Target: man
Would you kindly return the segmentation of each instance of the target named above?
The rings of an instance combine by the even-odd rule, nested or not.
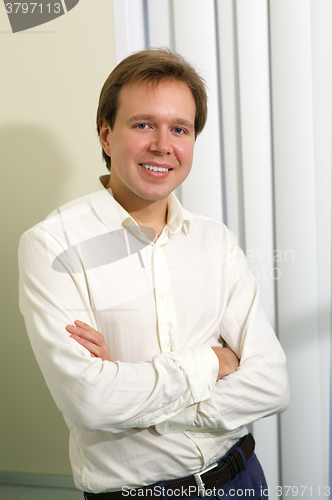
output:
[[[149,50],[132,55],[118,65],[108,78],[101,92],[97,122],[104,158],[112,174],[102,179],[104,189],[65,206],[22,236],[20,247],[20,305],[34,351],[51,392],[70,429],[70,455],[76,486],[85,492],[85,498],[117,499],[127,496],[143,496],[160,498],[241,497],[247,492],[251,498],[264,498],[265,478],[254,452],[254,442],[244,426],[250,422],[285,409],[288,402],[288,386],[284,354],[259,304],[257,285],[233,236],[223,224],[185,211],[171,192],[186,179],[191,169],[195,139],[204,126],[206,118],[206,95],[203,82],[191,66],[180,57],[165,50]]]

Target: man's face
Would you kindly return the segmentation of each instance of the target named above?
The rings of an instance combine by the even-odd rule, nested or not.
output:
[[[110,186],[116,199],[125,206],[127,201],[139,207],[149,202],[165,200],[172,191],[184,181],[191,169],[195,136],[194,126],[196,106],[193,96],[187,85],[183,82],[168,80],[163,80],[154,85],[150,82],[143,82],[139,84],[127,83],[121,88],[118,111],[112,131],[104,119],[100,131],[101,141],[105,151],[111,158],[111,173]]]

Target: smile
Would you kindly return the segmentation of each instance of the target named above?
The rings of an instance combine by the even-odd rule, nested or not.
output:
[[[160,167],[158,167],[146,164],[140,164],[140,166],[141,166],[147,170],[149,170],[157,172],[167,172],[172,169]]]

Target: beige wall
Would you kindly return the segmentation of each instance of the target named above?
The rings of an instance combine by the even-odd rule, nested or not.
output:
[[[71,474],[68,456],[68,430],[49,393],[29,345],[22,316],[18,308],[18,293],[17,248],[20,235],[27,229],[44,218],[52,210],[65,202],[85,194],[98,186],[97,177],[106,171],[101,158],[100,148],[95,129],[95,114],[100,88],[115,64],[112,7],[112,1],[80,0],[79,4],[67,14],[49,23],[24,32],[12,34],[3,3],[0,4],[0,59],[1,63],[0,98],[1,250],[1,333],[0,389],[0,471],[55,474]]]

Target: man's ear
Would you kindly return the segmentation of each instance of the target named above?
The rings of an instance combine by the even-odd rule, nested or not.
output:
[[[110,136],[111,128],[109,124],[106,119],[102,119],[101,123],[99,127],[99,131],[100,141],[103,148],[106,154],[110,157],[111,157],[111,153]]]

